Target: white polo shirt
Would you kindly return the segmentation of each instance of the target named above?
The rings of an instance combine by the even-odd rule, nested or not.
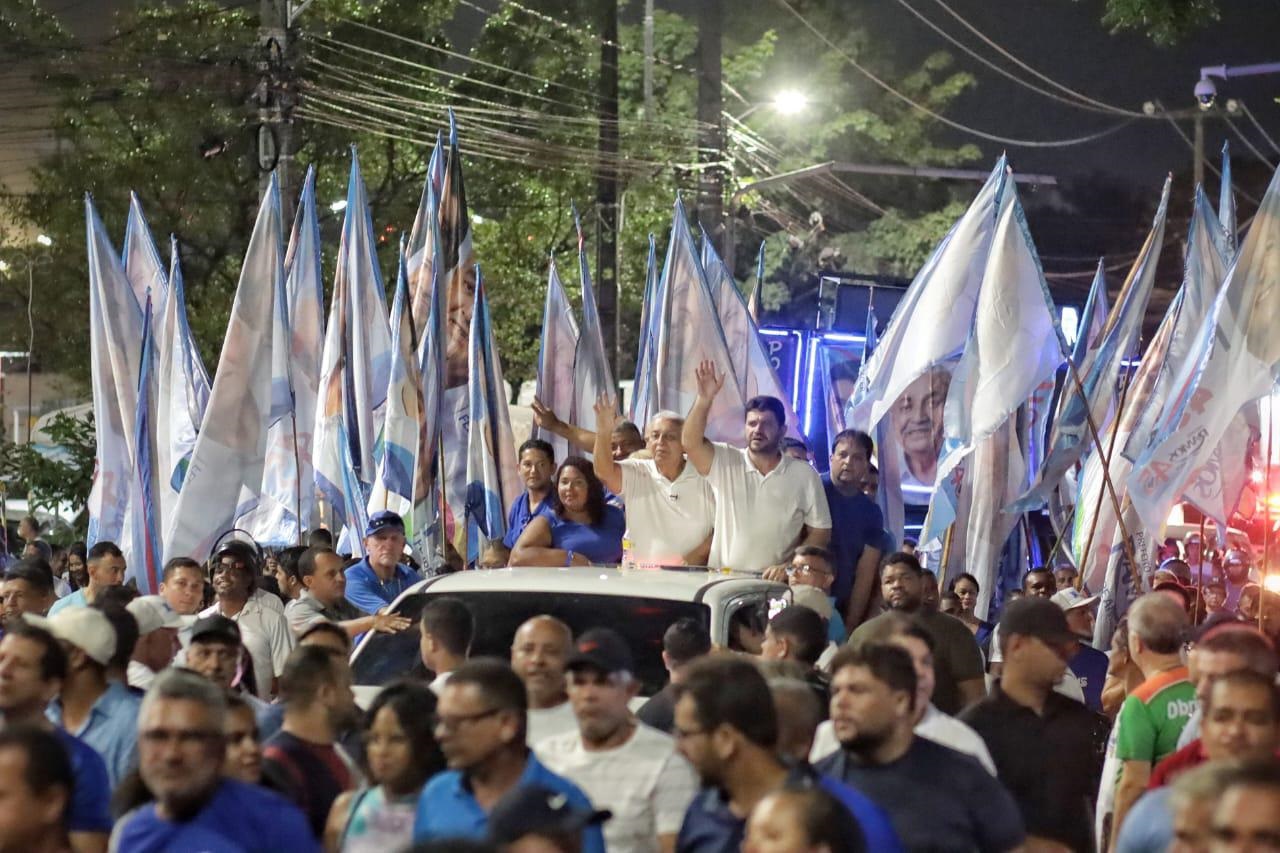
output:
[[[631,544],[631,556],[635,561],[680,564],[686,554],[702,543],[713,528],[715,499],[709,483],[687,461],[675,480],[669,480],[660,472],[652,459],[628,459],[619,462],[628,538]]]
[[[831,529],[832,520],[819,475],[807,464],[784,454],[776,467],[765,476],[749,460],[747,451],[713,441],[714,456],[707,478],[715,497],[715,520],[709,565],[760,574],[765,568],[783,562],[796,541],[804,524],[815,529]]]

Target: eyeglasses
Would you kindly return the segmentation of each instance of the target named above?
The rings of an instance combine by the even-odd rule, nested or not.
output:
[[[796,574],[804,575],[815,574],[829,576],[833,573],[830,570],[823,566],[806,563],[798,566],[793,565],[786,567],[786,572],[788,576],[792,576]]]
[[[464,724],[473,723],[502,712],[504,708],[492,708],[487,710],[464,715],[437,715],[435,722],[435,728],[447,732],[457,731]]]

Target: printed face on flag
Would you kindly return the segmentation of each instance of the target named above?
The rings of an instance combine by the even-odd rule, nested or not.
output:
[[[476,285],[474,255],[469,235],[460,250],[461,266],[452,269],[448,281],[446,335],[446,361],[447,387],[456,387],[467,383],[467,346]]]
[[[944,426],[943,414],[951,379],[951,371],[945,366],[936,366],[915,379],[895,402],[891,410],[892,434],[899,445],[906,465],[903,477],[904,483],[930,487],[934,484],[938,457],[942,447]]]

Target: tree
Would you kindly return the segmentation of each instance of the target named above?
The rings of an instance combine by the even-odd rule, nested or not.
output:
[[[1220,6],[1218,0],[1107,0],[1102,22],[1111,27],[1114,32],[1129,30],[1143,32],[1157,44],[1170,45],[1208,24],[1220,20]]]
[[[0,446],[0,478],[9,494],[28,495],[30,508],[53,511],[63,506],[71,506],[78,510],[73,527],[77,536],[83,536],[87,525],[87,514],[80,509],[86,507],[95,469],[96,445],[92,415],[82,419],[58,412],[44,429],[55,449],[55,453],[47,453],[30,444],[7,443]]]

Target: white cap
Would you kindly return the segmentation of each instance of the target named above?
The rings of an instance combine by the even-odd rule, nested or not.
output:
[[[172,609],[164,598],[158,594],[138,597],[127,605],[127,609],[137,622],[140,636],[162,628],[181,628],[190,621]]]
[[[830,620],[834,612],[834,608],[829,596],[819,588],[814,586],[797,584],[791,587],[793,606],[806,607],[818,613],[822,618]]]
[[[1090,607],[1100,599],[1097,595],[1087,596],[1073,588],[1067,588],[1055,593],[1050,600],[1059,606],[1064,612],[1083,607]]]
[[[45,617],[29,614],[23,617],[28,623],[48,631],[55,637],[80,649],[91,659],[103,666],[107,665],[116,650],[117,638],[114,628],[109,620],[101,610],[91,607],[72,607],[63,609],[51,617]]]

